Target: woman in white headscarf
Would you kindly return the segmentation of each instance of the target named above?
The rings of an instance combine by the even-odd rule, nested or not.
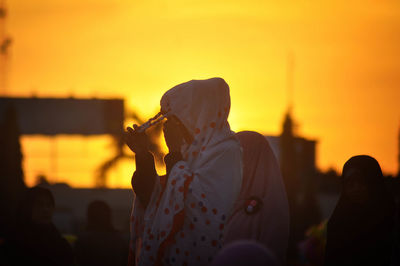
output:
[[[193,80],[174,87],[165,93],[161,100],[161,113],[167,116],[167,121],[164,126],[164,134],[170,153],[166,156],[167,176],[163,178],[156,175],[153,159],[141,141],[145,141],[145,135],[137,133],[130,128],[126,134],[127,145],[136,153],[136,169],[132,182],[136,197],[131,218],[131,249],[134,253],[137,265],[204,265],[211,262],[221,246],[224,228],[240,190],[242,169],[240,145],[227,122],[230,106],[229,87],[222,78],[214,78],[206,80]]]

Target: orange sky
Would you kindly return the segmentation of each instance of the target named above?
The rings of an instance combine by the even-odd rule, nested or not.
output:
[[[294,116],[298,123],[298,134],[319,140],[317,151],[319,168],[326,169],[332,166],[339,169],[350,156],[363,153],[377,158],[386,173],[397,172],[398,134],[400,123],[400,2],[396,0],[388,1],[324,1],[204,0],[67,0],[14,0],[7,2],[9,11],[7,28],[13,39],[11,53],[8,95],[37,96],[124,97],[130,109],[134,108],[148,117],[157,111],[162,93],[174,85],[195,78],[223,77],[231,87],[232,107],[230,121],[233,130],[252,129],[268,134],[278,134],[287,104],[287,58],[290,51],[295,55],[294,90]],[[130,182],[118,176],[131,172],[131,161],[114,173],[113,186],[126,185]],[[28,153],[49,140],[24,139],[24,148]],[[68,181],[77,186],[88,186],[91,182],[67,172]],[[44,165],[49,163],[26,163],[28,176],[41,172],[39,168],[32,170],[29,165]],[[93,142],[107,146],[110,140],[104,137]],[[60,138],[58,146],[61,153],[68,140]],[[106,158],[110,153],[109,148],[102,148]],[[99,147],[93,144],[93,153],[98,154]],[[43,172],[49,173],[48,166],[43,166]]]

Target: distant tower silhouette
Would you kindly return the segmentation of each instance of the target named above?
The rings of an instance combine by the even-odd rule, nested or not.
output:
[[[289,110],[293,108],[293,104],[294,84],[294,76],[295,58],[293,52],[289,52],[288,57],[288,59],[287,64],[288,62],[287,69],[287,106]]]
[[[7,85],[8,70],[9,52],[9,48],[11,44],[11,38],[7,35],[6,28],[6,23],[7,11],[5,5],[5,0],[0,0],[0,94],[5,94],[7,89]]]
[[[296,167],[295,145],[294,122],[292,116],[294,83],[293,79],[294,71],[294,56],[292,52],[288,53],[287,70],[287,110],[282,126],[282,132],[280,137],[281,155],[280,162],[281,160],[281,169],[285,184],[288,197],[289,203],[294,208],[293,204],[296,202],[295,198],[297,186]]]
[[[282,174],[284,179],[288,197],[289,203],[293,208],[296,201],[295,199],[296,191],[298,187],[297,183],[298,183],[296,175],[296,161],[294,123],[292,116],[293,102],[293,97],[294,83],[293,79],[294,73],[294,56],[292,52],[288,53],[287,70],[287,110],[282,126],[282,132],[280,137],[281,155],[281,168]]]
[[[293,99],[293,88],[294,58],[291,52],[288,57],[287,80],[287,109],[282,126],[282,131],[279,142],[280,144],[280,155],[281,171],[285,186],[288,199],[290,215],[290,230],[288,252],[289,259],[297,256],[297,249],[296,244],[299,238],[297,235],[296,225],[297,215],[297,199],[299,188],[299,179],[297,165],[296,148],[294,126],[294,122],[292,117]]]
[[[308,227],[312,225],[320,222],[320,215],[318,203],[316,199],[315,158],[315,149],[316,141],[309,140],[297,135],[296,130],[297,125],[293,118],[293,114],[294,70],[294,56],[291,52],[288,57],[287,82],[287,109],[282,126],[282,132],[280,136],[280,164],[288,199],[290,214],[290,231],[288,247],[288,265],[292,265],[298,255],[298,242],[304,238],[304,234]]]

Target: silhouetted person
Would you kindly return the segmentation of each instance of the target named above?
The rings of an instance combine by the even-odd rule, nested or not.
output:
[[[60,234],[52,222],[52,218],[55,205],[54,199],[52,193],[48,189],[40,187],[33,187],[28,190],[19,206],[16,228],[14,236],[7,244],[7,253],[8,265],[73,265],[73,256],[72,249],[66,240]]]
[[[87,225],[86,232],[80,235],[75,244],[75,251],[77,263],[79,265],[97,266],[116,265],[126,265],[126,261],[128,256],[128,244],[114,228],[112,222],[111,208],[103,201],[98,200],[90,203],[87,210]]]
[[[288,202],[283,181],[277,160],[266,138],[257,132],[247,131],[235,133],[241,144],[243,152],[243,175],[241,191],[234,207],[233,213],[227,224],[224,239],[224,245],[239,240],[252,240],[263,244],[271,250],[277,258],[278,265],[283,265],[286,260],[286,255],[289,233],[289,213]]]
[[[1,106],[4,111],[4,115],[0,117],[0,197],[0,238],[7,237],[7,235],[15,224],[16,212],[18,204],[26,190],[23,178],[23,173],[22,164],[23,156],[21,151],[19,127],[18,126],[18,115],[14,106],[10,104],[9,106]]]
[[[384,181],[381,169],[377,161],[373,157],[362,155],[353,157],[344,164],[342,175],[342,192],[337,205],[328,223],[327,230],[327,239],[325,263],[326,266],[335,265],[350,265],[354,266],[363,265],[372,265],[377,266],[390,265],[392,249],[394,224],[394,213],[395,207],[393,198],[385,188]]]
[[[157,176],[154,166],[153,156],[149,153],[144,133],[135,132],[129,127],[126,136],[127,144],[136,155],[136,170],[132,181],[133,189],[136,195],[131,219],[131,254],[136,251],[137,265],[208,265],[220,248],[224,228],[240,190],[241,180],[241,157],[240,144],[231,130],[227,120],[230,108],[229,86],[219,77],[206,80],[193,80],[176,86],[166,92],[161,99],[161,114],[167,117],[164,127],[164,137],[170,153],[164,158],[167,168],[167,176],[163,178]]]

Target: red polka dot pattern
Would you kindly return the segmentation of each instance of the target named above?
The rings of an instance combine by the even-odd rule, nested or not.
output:
[[[197,174],[197,169],[189,169],[185,163],[178,163],[175,175],[171,175],[171,179],[169,186],[162,183],[161,192],[164,195],[172,195],[172,197],[163,198],[159,206],[157,203],[157,211],[164,209],[165,218],[162,222],[162,226],[153,236],[151,230],[146,230],[147,234],[144,235],[145,240],[154,240],[144,242],[144,250],[151,247],[151,253],[144,252],[145,256],[149,260],[154,264],[165,261],[162,259],[169,259],[169,263],[180,265],[188,265],[194,259],[199,261],[195,264],[204,264],[207,260],[211,261],[212,256],[196,250],[191,251],[191,247],[207,246],[211,249],[220,245],[218,238],[223,232],[225,221],[218,218],[225,212],[223,205],[220,207],[218,203],[214,206],[208,204],[213,198],[211,194],[199,193],[196,189],[195,183],[191,184],[193,178],[196,182],[196,177],[187,170],[194,170]],[[208,154],[205,150],[209,151],[208,141],[212,134],[220,134],[217,128],[221,125],[227,126],[223,117],[228,116],[222,111],[229,112],[229,107],[225,103],[217,109],[213,111],[213,117],[202,120],[198,120],[199,123],[194,126],[194,141],[190,149],[186,149],[183,153],[185,160],[196,160],[196,156],[201,158],[205,157],[207,159]],[[148,257],[157,249],[156,246],[157,242],[153,238],[159,237],[162,243],[167,243],[168,251],[162,255],[161,262],[159,256]],[[189,213],[190,218],[177,227],[175,217],[179,215],[180,208],[183,212]],[[195,232],[204,231],[201,235],[202,239],[191,239],[192,235],[196,235]],[[177,245],[171,246],[174,242]],[[187,241],[190,245],[185,245]]]

